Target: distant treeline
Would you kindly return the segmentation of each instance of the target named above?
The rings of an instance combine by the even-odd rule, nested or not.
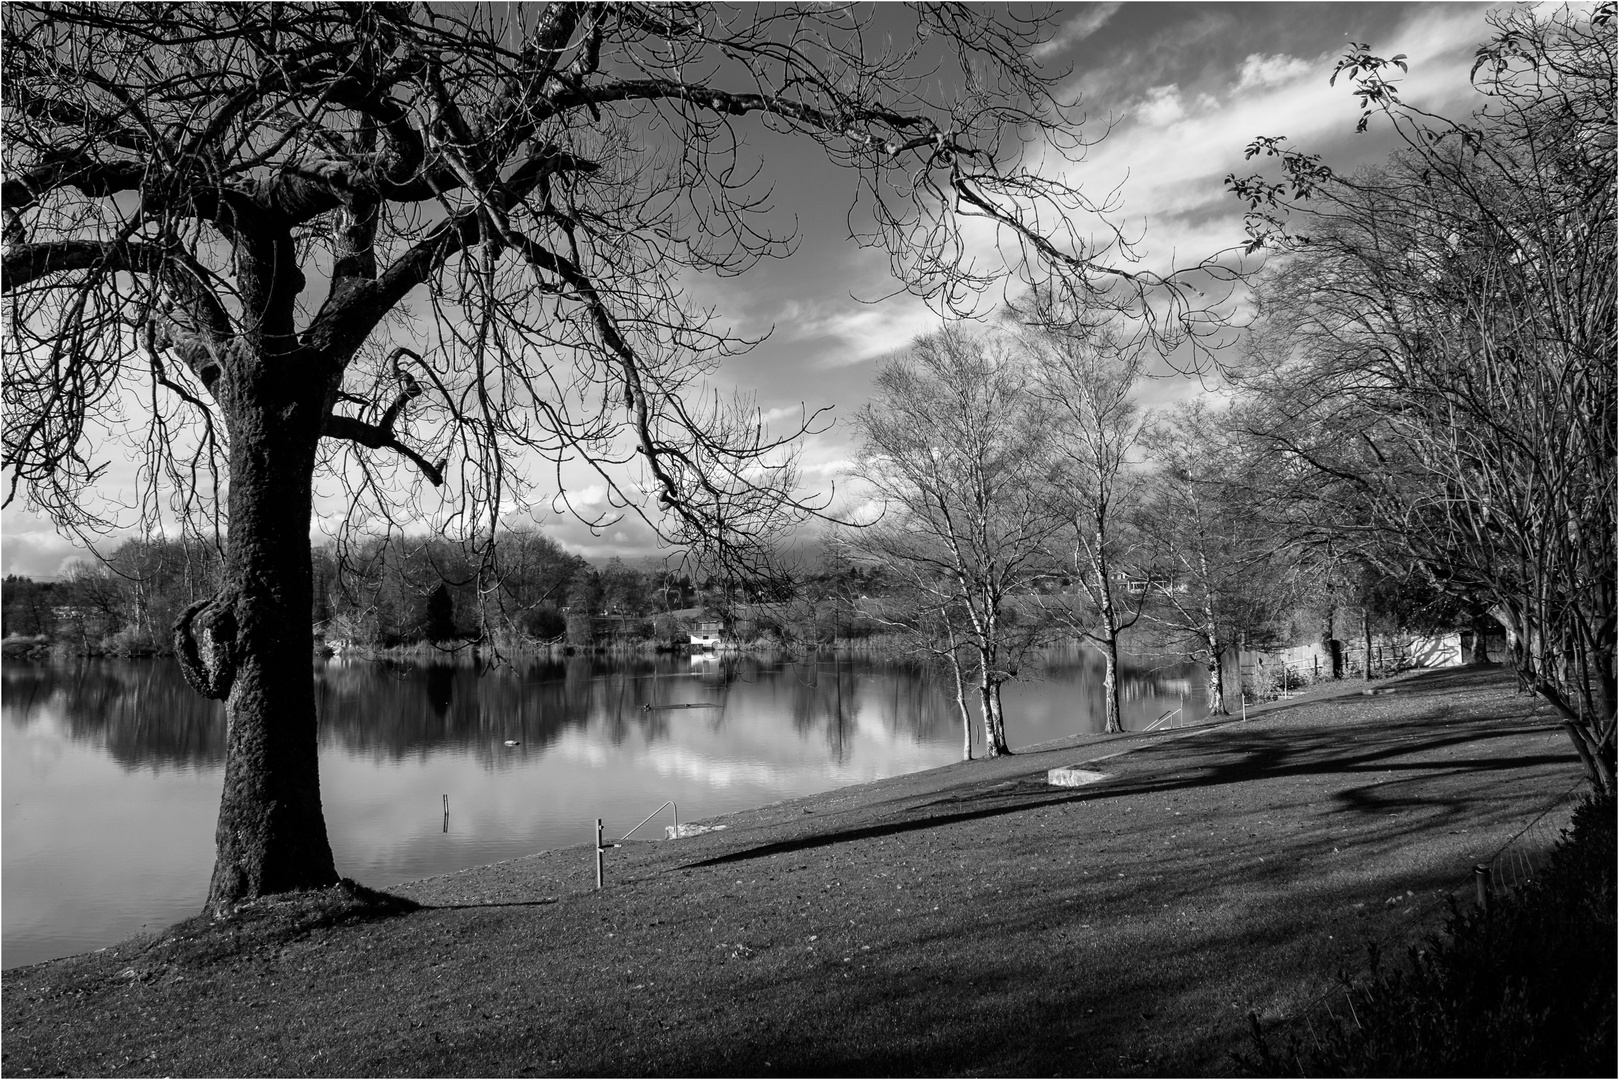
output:
[[[513,647],[540,645],[684,644],[698,622],[720,621],[728,638],[747,640],[815,641],[867,636],[873,629],[853,614],[851,598],[880,587],[875,572],[843,562],[804,574],[790,587],[723,586],[649,559],[636,566],[617,558],[596,566],[534,530],[516,530],[502,535],[497,550],[474,553],[443,539],[396,539],[314,549],[314,626],[318,639],[333,648],[384,650],[447,642],[484,642]],[[129,540],[102,562],[77,564],[57,582],[10,575],[3,580],[3,636],[46,639],[58,650],[81,654],[164,655],[172,652],[171,627],[185,608],[214,594],[220,578],[219,554],[212,545],[196,540]]]

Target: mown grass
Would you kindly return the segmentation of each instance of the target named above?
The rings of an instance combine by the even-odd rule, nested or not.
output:
[[[1252,1048],[1241,1060],[1245,1074],[1269,1076],[1600,1076],[1614,1071],[1616,1034],[1615,807],[1613,798],[1586,797],[1572,816],[1572,824],[1523,888],[1497,895],[1486,908],[1457,903],[1443,931],[1391,958],[1374,949],[1365,973],[1344,976],[1336,1011],[1317,1009],[1305,1032],[1298,1023],[1278,1034],[1255,1030]]]
[[[374,905],[338,899],[343,917],[194,923],[101,952],[4,973],[4,1071],[10,1075],[480,1075],[1201,1074],[1226,1071],[1247,1039],[1249,1010],[1271,1019],[1297,1008],[1363,956],[1367,939],[1395,943],[1439,921],[1445,895],[1578,775],[1563,736],[1498,672],[1453,672],[1405,679],[1387,696],[1310,697],[1276,705],[1242,724],[1165,736],[1088,737],[1071,746],[933,770],[731,816],[726,830],[670,843],[634,844],[608,854],[608,889],[594,892],[591,849],[557,851],[395,889],[421,908],[378,917]],[[1110,778],[1079,790],[1047,787],[1045,769],[1089,760]]]

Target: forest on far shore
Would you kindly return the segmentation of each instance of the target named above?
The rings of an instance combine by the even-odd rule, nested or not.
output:
[[[328,646],[386,649],[426,642],[485,642],[507,647],[625,643],[685,644],[700,621],[721,621],[731,635],[821,638],[864,636],[872,629],[836,598],[850,599],[879,590],[877,571],[841,560],[793,575],[792,584],[723,586],[651,557],[634,564],[615,557],[598,567],[536,531],[521,529],[501,534],[499,559],[470,556],[462,547],[442,539],[369,541],[340,550],[329,546],[314,548],[314,628]],[[170,655],[173,624],[187,607],[214,594],[220,579],[220,554],[205,541],[131,540],[117,547],[103,563],[79,562],[57,582],[7,575],[3,583],[3,637],[46,640],[71,655]],[[737,606],[773,600],[779,606],[795,599],[809,601],[811,611],[825,609],[828,627],[783,628],[784,611],[771,621],[737,617]]]

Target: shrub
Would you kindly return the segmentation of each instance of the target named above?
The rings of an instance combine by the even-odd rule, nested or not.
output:
[[[154,639],[153,635],[144,630],[131,626],[127,626],[103,639],[100,650],[112,656],[127,657],[144,657],[172,654],[172,643],[166,640]]]
[[[1273,1050],[1253,1020],[1254,1057],[1238,1057],[1245,1070],[1261,1075],[1590,1075],[1612,1075],[1615,1058],[1615,802],[1611,797],[1586,799],[1536,879],[1516,892],[1498,897],[1488,912],[1453,906],[1446,929],[1421,948],[1411,947],[1405,965],[1386,971],[1374,945],[1370,975],[1358,981],[1341,976],[1351,1008],[1328,1020],[1312,1015],[1312,1037],[1307,1043],[1295,1034],[1283,1051]]]
[[[524,615],[524,630],[531,637],[542,640],[553,640],[561,638],[567,630],[567,622],[562,612],[549,605],[541,605],[531,609]]]

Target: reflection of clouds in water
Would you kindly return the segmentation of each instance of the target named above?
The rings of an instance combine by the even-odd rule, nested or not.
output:
[[[841,786],[943,765],[958,760],[961,729],[948,679],[902,663],[849,657],[785,664],[735,657],[693,668],[687,658],[569,659],[482,674],[467,666],[430,669],[355,663],[318,665],[323,806],[340,872],[376,887],[586,842],[598,816],[620,835],[666,799],[676,799],[682,821],[698,820]],[[221,708],[192,692],[169,661],[95,661],[73,665],[8,665],[4,668],[5,918],[8,963],[107,945],[149,922],[168,922],[194,911],[207,884],[220,788],[224,727]],[[1016,749],[1099,727],[1100,658],[1070,650],[1052,657],[1043,678],[1007,687],[1008,733]],[[1126,668],[1127,724],[1140,727],[1177,698],[1164,692],[1177,684],[1201,685],[1196,667]],[[718,700],[725,709],[647,710],[642,705]],[[450,829],[443,831],[441,798],[450,795]]]
[[[25,761],[30,771],[41,779],[48,779],[67,752],[72,738],[63,717],[53,702],[48,701],[36,704],[28,711],[6,707],[1,714],[8,729],[6,756],[9,762],[20,756]]]

